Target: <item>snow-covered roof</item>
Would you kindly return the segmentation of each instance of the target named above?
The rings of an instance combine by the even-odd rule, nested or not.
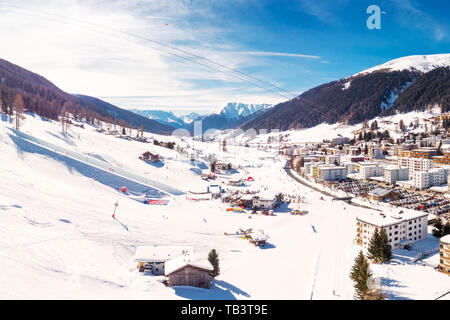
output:
[[[135,255],[134,260],[138,262],[151,262],[149,261],[158,262],[165,262],[170,259],[183,255],[194,250],[192,247],[178,246],[161,246],[155,245],[153,246],[141,246],[137,248]]]
[[[384,227],[392,225],[408,220],[424,217],[429,215],[426,213],[414,210],[403,208],[399,209],[397,208],[389,211],[373,213],[374,214],[366,214],[358,216],[356,219],[380,227]]]
[[[387,195],[390,191],[390,190],[382,188],[377,188],[373,190],[368,193],[368,194],[372,196],[376,196],[381,197]]]
[[[441,238],[440,237],[440,241],[441,243],[450,244],[450,234],[445,236]]]
[[[166,261],[165,266],[165,276],[169,275],[187,266],[191,266],[210,271],[214,270],[211,264],[208,260],[204,259],[200,259],[192,256],[188,253],[187,255],[180,256]]]

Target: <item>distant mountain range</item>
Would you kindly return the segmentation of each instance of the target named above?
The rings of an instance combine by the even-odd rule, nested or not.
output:
[[[248,104],[232,102],[227,104],[226,106],[215,109],[205,115],[200,115],[196,113],[191,113],[187,115],[179,117],[175,116],[172,112],[159,110],[141,110],[131,109],[131,111],[148,118],[173,127],[188,129],[189,131],[193,131],[194,125],[194,121],[201,121],[203,131],[210,129],[217,129],[221,130],[235,128],[252,119],[256,116],[270,109],[271,105],[267,104]]]
[[[174,113],[170,111],[156,110],[146,110],[130,109],[129,111],[140,115],[149,119],[155,120],[162,124],[168,125],[177,128],[184,128],[197,118],[200,117],[200,114],[193,112],[179,117],[174,115]]]
[[[266,112],[245,123],[242,127],[244,130],[251,129],[275,129],[284,130],[305,128],[314,126],[324,122],[331,124],[338,122],[346,124],[354,124],[380,116],[415,110],[423,110],[431,106],[440,106],[443,111],[448,111],[450,107],[450,54],[439,54],[435,55],[411,56],[400,58],[366,70],[344,79],[338,80],[315,87],[288,101],[278,104]]]

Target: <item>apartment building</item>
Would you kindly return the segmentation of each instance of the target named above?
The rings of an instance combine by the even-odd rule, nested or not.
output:
[[[393,249],[410,247],[414,242],[426,239],[427,235],[428,214],[426,213],[402,208],[401,210],[397,209],[387,213],[378,213],[362,215],[357,217],[357,230],[356,243],[367,249],[375,229],[385,229],[387,234],[389,243]]]
[[[405,181],[409,179],[409,168],[407,167],[403,167],[391,166],[383,169],[383,175],[384,181],[386,184],[390,184],[392,185],[396,184],[397,181]]]
[[[429,147],[425,148],[423,148],[415,149],[411,150],[410,155],[411,157],[416,158],[423,158],[430,159],[434,156],[437,156],[438,154],[437,149]]]
[[[413,184],[417,189],[422,190],[429,187],[433,186],[437,186],[445,183],[446,181],[447,176],[446,174],[446,170],[442,168],[433,168],[435,169],[431,169],[427,172],[415,172],[413,178]]]
[[[409,169],[409,179],[413,180],[414,176],[414,173],[422,171],[423,172],[427,172],[434,167],[433,162],[433,160],[429,159],[422,158],[402,157],[401,156],[398,160],[398,166],[403,167],[408,167]]]
[[[432,158],[435,164],[445,165],[449,165],[450,163],[450,152],[444,152],[444,155],[442,156],[436,156]]]
[[[340,156],[338,155],[327,155],[325,159],[325,163],[328,165],[336,165],[334,164],[340,165]]]
[[[359,179],[363,180],[367,180],[371,177],[378,177],[383,176],[383,167],[379,165],[370,163],[360,163],[359,174]]]
[[[346,167],[338,166],[318,166],[317,170],[318,170],[317,178],[321,181],[343,180],[347,178],[347,171]]]
[[[446,273],[450,275],[450,235],[446,235],[440,239],[440,256],[439,271]]]
[[[356,155],[360,155],[361,153],[361,149],[357,147],[351,146],[345,148],[346,154],[356,156]]]
[[[437,186],[446,183],[446,177],[447,179],[446,170],[443,168],[432,168],[434,169],[430,169],[428,173],[430,174],[430,182],[432,186]]]
[[[426,172],[415,172],[413,176],[413,186],[418,189],[421,190],[422,190],[431,186],[430,179],[430,174]]]
[[[382,149],[378,147],[372,146],[373,147],[369,147],[369,156],[373,158],[378,159],[383,158],[383,151]]]

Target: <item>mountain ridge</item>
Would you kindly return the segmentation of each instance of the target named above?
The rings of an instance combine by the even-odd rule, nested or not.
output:
[[[353,124],[369,120],[381,115],[418,110],[422,110],[432,105],[437,105],[446,110],[450,108],[450,81],[449,76],[450,54],[422,56],[410,56],[393,60],[349,77],[323,84],[308,90],[295,98],[281,103],[254,119],[242,125],[242,129],[272,129],[285,130],[307,128],[323,123],[331,124],[338,122],[346,124]],[[418,58],[428,62],[419,66],[412,64]],[[391,71],[387,66],[393,66]]]
[[[152,120],[141,117],[121,108],[117,107],[99,99],[91,97],[91,100],[82,98],[89,96],[73,95],[62,90],[46,78],[38,74],[21,67],[3,59],[0,59],[0,94],[6,109],[12,110],[12,102],[15,96],[20,93],[23,99],[26,110],[37,114],[52,120],[58,120],[62,110],[65,108],[69,113],[91,120],[96,119],[103,121],[123,120],[128,123],[136,127],[143,126],[145,130],[157,133],[168,134],[175,129],[172,127],[166,126]]]

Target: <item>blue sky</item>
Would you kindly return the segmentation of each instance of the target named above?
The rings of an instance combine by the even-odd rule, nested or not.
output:
[[[450,52],[450,1],[347,1],[343,0],[323,1],[297,1],[267,0],[265,1],[242,1],[229,6],[227,1],[214,4],[215,22],[231,27],[222,35],[225,42],[229,40],[250,48],[255,51],[292,53],[319,56],[321,59],[307,59],[277,56],[265,57],[267,64],[245,69],[252,74],[268,74],[286,89],[297,92],[318,84],[350,75],[375,65],[406,55],[444,53]],[[365,9],[371,4],[377,4],[386,14],[381,15],[381,30],[369,30],[366,26],[366,20],[369,16]]]
[[[183,113],[190,111],[205,112],[229,102],[260,103],[277,103],[286,99],[272,93],[239,81],[231,77],[154,49],[142,40],[102,28],[106,27],[160,42],[207,58],[274,84],[296,94],[323,83],[349,76],[362,70],[402,56],[443,53],[450,53],[450,1],[430,1],[396,0],[392,1],[302,0],[229,0],[225,1],[179,0],[46,0],[15,0],[14,6],[4,5],[0,11],[0,37],[9,45],[2,49],[0,57],[43,75],[67,92],[97,96],[125,108],[162,109]],[[380,30],[368,30],[366,8],[374,3],[383,11]],[[79,20],[97,23],[99,27],[75,22]]]

